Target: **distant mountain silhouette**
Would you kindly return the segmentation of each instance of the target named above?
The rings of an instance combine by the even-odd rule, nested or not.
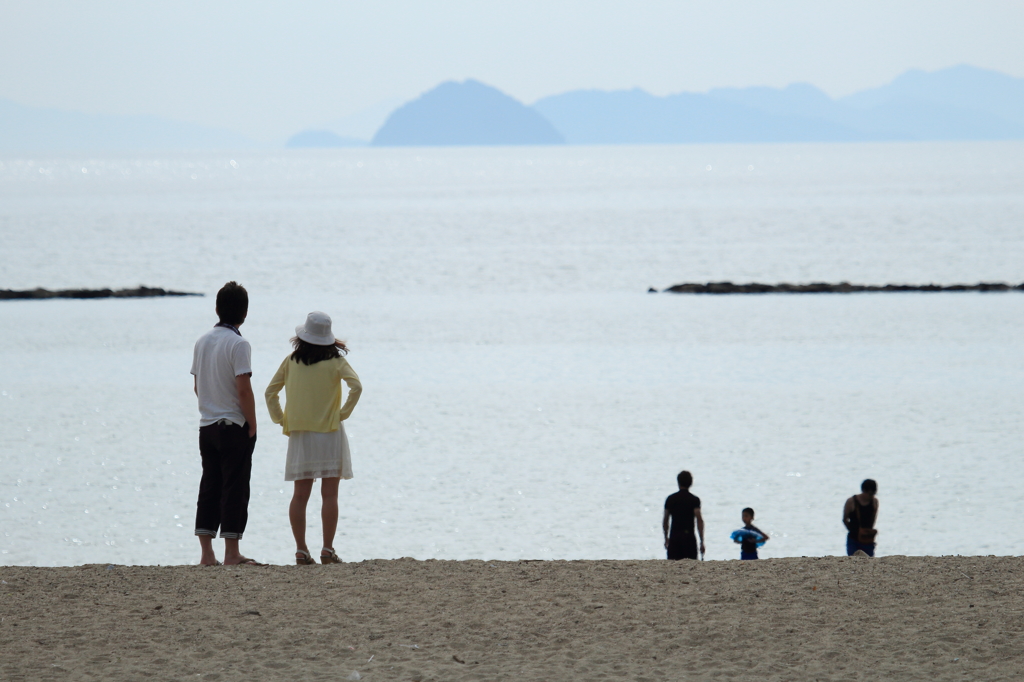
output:
[[[23,152],[62,151],[226,149],[247,149],[261,146],[252,140],[234,132],[144,115],[116,115],[94,114],[24,106],[8,100],[0,99],[0,150]]]
[[[329,148],[362,147],[368,145],[367,141],[358,139],[340,136],[330,131],[322,130],[307,130],[292,136],[286,143],[287,148]]]
[[[998,72],[965,65],[961,65],[930,73],[919,70],[907,71],[887,85],[867,90],[839,99],[839,103],[863,110],[904,102],[929,103],[961,110],[983,112],[1009,122],[1024,125],[1024,78],[1016,78]]]
[[[797,116],[809,118],[827,117],[834,107],[834,101],[824,92],[812,85],[804,83],[796,83],[780,89],[767,87],[721,88],[710,90],[706,95],[712,99],[729,102],[774,115],[785,116]]]
[[[1012,77],[998,72],[965,65],[961,65],[930,73],[918,70],[906,72],[887,85],[867,90],[840,99],[836,102],[861,112],[866,127],[884,127],[900,130],[916,139],[1018,139],[1024,137],[1024,79]]]
[[[543,98],[530,107],[488,85],[472,80],[444,83],[393,111],[369,143],[376,146],[431,145],[605,144],[740,142],[838,142],[904,140],[981,140],[1024,139],[1024,79],[966,65],[931,72],[907,71],[888,84],[834,100],[810,84],[794,84],[784,88],[755,87],[714,89],[707,92],[655,96],[638,89],[615,91],[579,90]],[[0,152],[38,152],[251,149],[264,146],[235,132],[150,116],[104,115],[26,106],[0,98]],[[325,147],[356,146],[364,142],[340,135],[323,125],[320,130],[306,130],[288,139],[288,147]],[[381,113],[371,108],[359,113],[359,121],[340,119],[335,123],[370,128]]]
[[[560,144],[564,142],[562,135],[541,114],[494,88],[474,80],[461,82],[447,81],[394,111],[373,138],[371,144],[375,146],[520,145]]]
[[[746,142],[783,142],[833,140],[852,141],[866,138],[859,130],[817,117],[774,114],[731,101],[702,94],[683,93],[664,97],[657,97],[638,89],[614,92],[578,91],[543,99],[533,106],[564,134],[567,142],[581,144],[619,144]]]
[[[572,144],[605,143],[786,142],[882,140],[957,140],[1024,139],[1024,80],[969,66],[958,66],[932,73],[910,71],[887,85],[835,100],[811,85],[795,84],[782,89],[762,87],[715,89],[703,94],[689,93],[657,97],[637,89],[626,91],[575,91],[541,99],[534,105]]]

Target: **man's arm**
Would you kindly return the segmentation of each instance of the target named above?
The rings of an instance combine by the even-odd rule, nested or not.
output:
[[[701,510],[699,507],[694,510],[694,515],[697,521],[697,527],[700,540],[700,550],[701,554],[705,554],[704,534],[705,526]]]
[[[248,426],[248,434],[250,438],[256,436],[256,424],[255,401],[251,385],[251,373],[235,376],[241,410]]]
[[[843,525],[851,532],[856,532],[857,528],[853,519],[854,510],[853,499],[851,496],[844,505],[843,516]]]
[[[670,513],[668,509],[664,509],[663,521],[664,545],[667,550],[669,543],[670,515]]]
[[[194,382],[194,392],[198,398],[198,396],[197,377],[193,374]]]

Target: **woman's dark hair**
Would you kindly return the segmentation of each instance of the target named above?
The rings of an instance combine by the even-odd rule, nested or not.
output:
[[[248,298],[246,289],[234,281],[229,281],[218,292],[216,299],[216,311],[221,322],[227,324],[238,326],[243,323],[247,315]]]
[[[306,342],[296,336],[290,340],[295,351],[291,354],[291,358],[297,362],[307,365],[312,365],[321,361],[340,357],[347,354],[349,350],[343,341],[336,340],[334,344],[328,345],[317,345]]]
[[[691,487],[693,481],[691,473],[688,471],[681,471],[677,476],[677,482],[680,487],[687,488]]]

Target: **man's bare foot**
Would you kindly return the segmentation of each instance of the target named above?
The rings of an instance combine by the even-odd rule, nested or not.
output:
[[[260,566],[265,566],[266,564],[261,563],[253,559],[242,556],[238,556],[230,559],[225,558],[224,565],[237,565]]]
[[[206,534],[197,536],[201,546],[201,558],[199,564],[205,566],[215,566],[220,565],[213,548],[213,537]]]

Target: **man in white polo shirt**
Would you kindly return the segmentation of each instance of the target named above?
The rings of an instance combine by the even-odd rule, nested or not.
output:
[[[248,299],[246,289],[231,280],[217,293],[216,310],[220,322],[196,342],[191,372],[201,414],[199,440],[203,471],[198,498],[195,531],[202,548],[201,565],[219,565],[211,542],[218,532],[225,541],[224,565],[262,565],[240,554],[239,543],[246,526],[252,456],[256,440],[255,400],[251,386],[251,347],[238,330],[247,317]]]

